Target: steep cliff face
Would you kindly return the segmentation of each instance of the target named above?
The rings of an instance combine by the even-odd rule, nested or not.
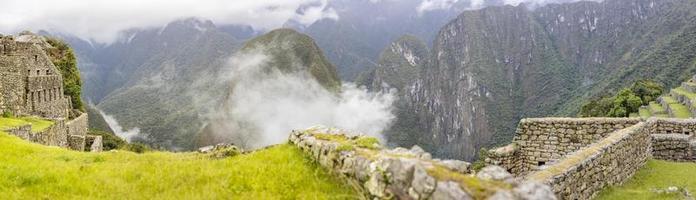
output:
[[[645,67],[643,55],[656,57],[655,48],[665,50],[665,41],[685,40],[693,26],[687,22],[696,10],[693,2],[678,0],[663,1],[647,0],[608,0],[601,2],[582,2],[566,4],[551,4],[531,11],[523,6],[490,7],[480,10],[466,11],[442,28],[434,42],[430,56],[414,83],[408,88],[405,100],[415,114],[416,121],[423,122],[425,133],[412,139],[440,156],[473,159],[479,148],[503,143],[512,137],[518,120],[524,117],[559,115],[573,115],[584,101],[616,87],[621,87],[644,75],[691,70],[686,66],[678,69]],[[689,61],[693,61],[693,55],[682,45],[679,52],[673,52]]]

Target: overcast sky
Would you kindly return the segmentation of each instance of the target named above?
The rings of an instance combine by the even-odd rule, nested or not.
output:
[[[100,42],[109,42],[115,40],[119,32],[131,28],[160,27],[174,20],[191,17],[197,17],[211,20],[217,24],[247,24],[259,30],[277,28],[289,20],[295,20],[306,26],[322,18],[336,19],[340,18],[334,9],[329,7],[327,0],[0,0],[0,33],[11,34],[24,30],[38,31],[43,30],[72,34],[85,39],[93,39]],[[448,9],[453,4],[460,1],[471,1],[471,5],[475,7],[483,5],[486,0],[421,0],[419,6],[414,8],[414,12],[422,13],[435,10]],[[547,3],[554,1],[570,1],[568,0],[502,0],[507,4],[517,5],[522,2]],[[399,0],[369,0],[369,2],[390,1],[401,1]]]

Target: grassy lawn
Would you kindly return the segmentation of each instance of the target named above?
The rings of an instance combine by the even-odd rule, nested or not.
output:
[[[691,113],[688,107],[684,105],[680,104],[671,104],[669,105],[675,118],[689,118],[691,117]]]
[[[0,118],[0,130],[5,130],[13,128],[24,125],[31,124],[32,126],[32,132],[38,132],[42,131],[51,126],[55,123],[53,122],[48,120],[44,120],[39,118],[31,117],[23,117],[19,118]]]
[[[657,102],[650,102],[649,105],[649,109],[650,111],[653,115],[664,114],[666,113],[666,111],[661,104],[655,103]]]
[[[644,108],[639,108],[639,116],[644,118],[648,118],[649,117],[652,115],[651,113],[648,109]]]
[[[618,187],[610,187],[601,192],[596,199],[619,200],[638,200],[643,199],[647,200],[658,199],[684,199],[678,194],[658,194],[650,190],[658,189],[663,190],[671,186],[687,188],[692,195],[696,192],[696,179],[694,175],[696,172],[696,163],[684,163],[655,160],[650,160],[647,164],[636,173],[636,175],[623,185]]]
[[[678,87],[671,90],[679,95],[685,96],[689,99],[693,99],[696,98],[696,93],[692,93],[681,87]]]
[[[349,187],[312,161],[293,145],[285,144],[252,153],[214,161],[206,156],[195,153],[180,153],[158,152],[139,154],[125,151],[96,153],[78,152],[55,147],[50,147],[26,142],[16,137],[0,132],[0,193],[3,199],[355,199],[357,194]]]

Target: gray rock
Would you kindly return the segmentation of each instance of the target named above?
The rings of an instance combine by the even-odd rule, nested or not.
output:
[[[463,191],[457,183],[447,181],[449,182],[437,182],[437,184],[436,188],[431,197],[432,200],[469,200],[473,198]]]
[[[513,194],[508,191],[505,191],[502,190],[498,191],[493,195],[487,198],[487,200],[507,200],[516,199]]]
[[[491,180],[504,181],[510,183],[514,181],[514,177],[503,168],[502,167],[493,165],[494,166],[489,166],[485,167],[479,171],[476,175],[478,178],[486,180]]]
[[[409,190],[409,195],[415,199],[423,199],[427,198],[431,195],[435,188],[436,180],[432,177],[428,175],[426,169],[421,165],[415,165],[414,167],[413,180],[411,184],[411,188]]]
[[[538,182],[528,181],[521,183],[512,190],[520,199],[527,200],[556,200],[557,198],[549,186]]]
[[[364,185],[367,191],[372,195],[378,197],[386,197],[387,195],[386,191],[385,191],[388,184],[388,180],[386,178],[385,180],[386,173],[385,175],[385,170],[375,163],[371,163],[370,166],[369,178],[367,182],[366,181]]]
[[[441,162],[443,165],[451,170],[461,173],[465,173],[463,174],[469,173],[469,171],[470,163],[458,160],[443,160],[445,161],[441,161]]]
[[[395,185],[401,188],[408,188],[412,182],[414,170],[414,167],[417,163],[417,161],[413,159],[399,158],[390,158],[388,159],[384,159],[383,163],[384,162],[389,163],[386,167],[387,171],[391,176],[390,183]]]

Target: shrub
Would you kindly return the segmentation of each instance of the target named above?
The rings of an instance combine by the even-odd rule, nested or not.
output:
[[[144,153],[148,151],[150,151],[150,149],[147,145],[140,143],[130,143],[120,148],[123,150],[131,151],[137,153]]]
[[[4,111],[2,115],[2,117],[6,118],[10,118],[15,116],[14,115],[11,111]]]
[[[47,42],[56,49],[51,49],[47,52],[53,63],[60,72],[62,76],[63,80],[64,94],[71,98],[72,106],[73,108],[85,112],[84,105],[81,99],[81,88],[82,84],[75,55],[72,49],[64,42],[55,38],[47,37]]]

